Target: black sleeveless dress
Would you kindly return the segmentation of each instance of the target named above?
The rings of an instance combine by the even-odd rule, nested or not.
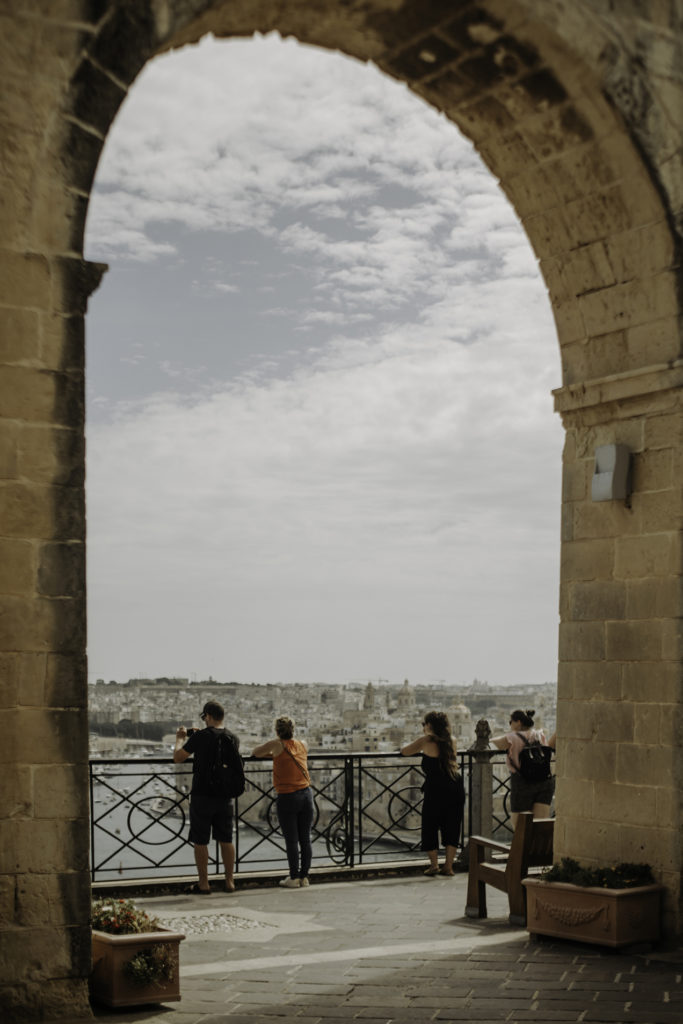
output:
[[[465,797],[463,781],[459,773],[454,779],[442,771],[438,758],[430,757],[423,753],[421,764],[425,777],[423,792],[421,849],[425,851],[439,849],[439,833],[441,833],[442,845],[458,846],[461,842],[462,827]]]

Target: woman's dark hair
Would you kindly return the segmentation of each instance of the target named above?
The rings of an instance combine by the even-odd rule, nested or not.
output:
[[[277,735],[281,740],[293,738],[294,725],[292,719],[286,716],[280,716],[275,723],[275,730]]]
[[[449,720],[445,712],[430,711],[423,717],[423,724],[428,726],[439,750],[438,759],[441,770],[447,775],[453,778],[457,776],[458,770],[455,746],[451,734]]]
[[[535,714],[535,710],[531,710],[523,711],[518,709],[512,712],[510,717],[510,721],[519,721],[525,729],[529,729],[533,727],[533,718]]]

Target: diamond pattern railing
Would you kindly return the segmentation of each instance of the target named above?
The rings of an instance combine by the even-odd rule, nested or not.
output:
[[[422,858],[419,847],[422,774],[418,758],[403,758],[397,753],[309,754],[308,765],[317,809],[312,832],[314,866],[348,866]],[[92,759],[90,763],[91,837],[91,869],[94,882],[115,878],[163,878],[195,873],[192,847],[188,844],[188,799],[191,782],[191,761],[176,766],[168,759]],[[270,760],[245,759],[246,790],[236,803],[236,871],[269,871],[286,866],[285,846],[278,826]],[[493,752],[493,835],[504,840],[509,837],[509,785],[503,752]],[[458,755],[466,792],[463,841],[471,834],[472,754],[464,752]],[[212,870],[221,873],[218,843],[210,852]]]

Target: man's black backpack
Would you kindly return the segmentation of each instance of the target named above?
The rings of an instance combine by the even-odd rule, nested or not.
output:
[[[245,788],[245,777],[242,759],[238,751],[236,743],[231,733],[224,729],[218,733],[213,757],[209,763],[207,786],[207,792],[209,796],[229,799],[243,795]]]
[[[521,733],[520,737],[524,742],[524,746],[519,755],[519,773],[528,782],[537,783],[549,779],[551,775],[551,768],[552,748],[541,744],[538,740],[531,742]]]

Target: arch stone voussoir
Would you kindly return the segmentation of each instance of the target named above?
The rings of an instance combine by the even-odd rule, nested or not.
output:
[[[683,99],[683,3],[519,0],[362,0],[41,0],[33,4],[3,4],[0,10],[0,115],[4,173],[0,193],[0,693],[5,789],[12,796],[0,825],[0,1006],[7,1019],[77,1018],[88,1014],[89,910],[85,637],[84,334],[87,300],[106,268],[83,261],[83,233],[90,191],[109,126],[138,73],[155,54],[196,41],[209,31],[222,38],[273,31],[375,63],[450,118],[473,143],[511,201],[534,248],[552,303],[563,368],[554,404],[565,425],[558,687],[558,770],[556,852],[597,863],[615,859],[648,860],[667,887],[666,925],[669,936],[682,934],[680,794],[683,766],[680,727],[683,704],[683,594],[681,563],[683,436],[680,255],[683,220],[680,115]],[[633,491],[628,501],[592,501],[591,483],[597,446],[623,444],[631,451]]]

